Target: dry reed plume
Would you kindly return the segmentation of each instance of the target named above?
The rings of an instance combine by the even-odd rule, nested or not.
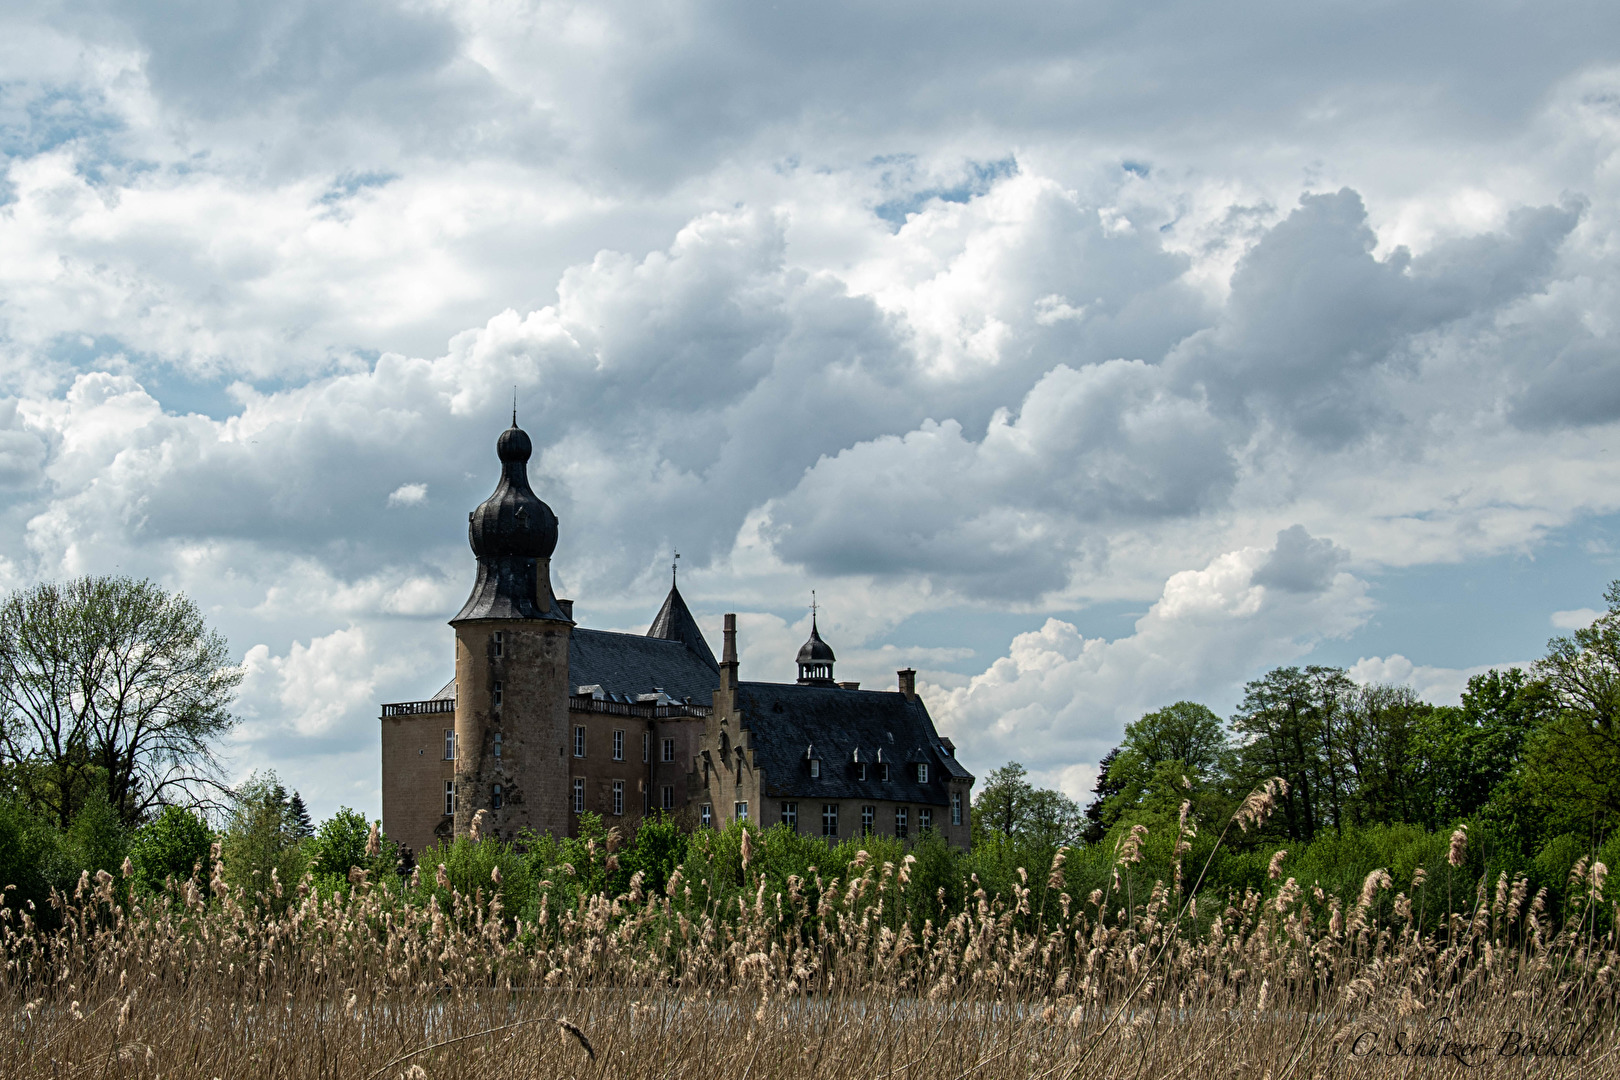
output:
[[[1420,935],[1403,892],[1384,921],[1379,900],[1395,883],[1376,870],[1350,907],[1288,878],[1270,898],[1254,892],[1224,901],[1160,882],[1133,909],[1111,888],[1079,901],[1061,892],[1063,864],[1052,867],[1047,904],[1037,905],[1027,881],[1004,901],[973,890],[966,911],[947,912],[910,882],[910,865],[857,859],[844,879],[790,879],[787,891],[770,895],[757,871],[744,870],[743,893],[689,911],[679,871],[664,892],[598,895],[518,921],[483,889],[425,902],[359,874],[348,891],[322,897],[305,881],[276,905],[229,888],[219,873],[146,896],[105,872],[59,900],[60,928],[42,931],[32,914],[7,907],[0,923],[4,1006],[13,1018],[0,1050],[0,1076],[270,1078],[646,1076],[748,1079],[752,1077],[1128,1077],[1525,1076],[1620,1076],[1615,1025],[1616,913],[1599,899],[1605,869],[1584,867],[1562,926],[1547,925],[1545,898],[1518,881],[1477,882],[1473,909],[1437,935]],[[921,904],[938,913],[917,928],[903,915]],[[1264,813],[1267,793],[1241,813],[1245,829]],[[1142,840],[1132,832],[1118,854],[1128,860]]]

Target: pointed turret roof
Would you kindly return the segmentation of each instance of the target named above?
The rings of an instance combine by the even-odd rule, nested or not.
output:
[[[695,619],[688,608],[676,585],[672,582],[671,590],[648,631],[646,637],[682,642],[710,668],[718,672],[719,667]]]

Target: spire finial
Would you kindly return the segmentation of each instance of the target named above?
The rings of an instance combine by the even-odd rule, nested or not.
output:
[[[816,590],[812,589],[812,602],[811,606],[812,614],[813,632],[816,628],[818,606],[816,598]]]
[[[514,392],[512,416],[512,426],[517,427],[517,386],[514,384]]]
[[[676,587],[678,561],[681,556],[678,550],[674,550],[671,566],[672,576],[672,589]]]

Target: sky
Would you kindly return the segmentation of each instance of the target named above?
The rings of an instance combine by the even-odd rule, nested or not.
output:
[[[1471,673],[1541,657],[1548,639],[1591,620],[1620,562],[1620,12],[1614,3],[1358,3],[548,2],[8,2],[0,7],[0,590],[90,573],[144,576],[196,600],[244,667],[238,725],[223,752],[232,778],[271,768],[321,816],[342,805],[379,813],[379,703],[428,697],[451,675],[453,615],[474,581],[462,520],[498,479],[494,442],[513,405],[535,444],[531,481],[561,519],[552,577],[583,625],[641,632],[657,611],[678,549],[683,592],[716,646],[722,613],[739,613],[743,678],[791,679],[814,588],[840,677],[881,689],[912,665],[933,717],[979,776],[1009,760],[1082,799],[1126,722],[1182,698],[1231,713],[1247,681],[1280,664],[1324,663],[1453,703]]]

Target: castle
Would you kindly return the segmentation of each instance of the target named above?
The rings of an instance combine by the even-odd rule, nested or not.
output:
[[[956,760],[951,740],[939,736],[915,688],[915,671],[900,670],[895,691],[873,691],[833,679],[835,656],[815,625],[797,657],[797,683],[740,682],[735,615],[725,615],[722,655],[718,663],[674,582],[646,636],[593,630],[575,624],[571,601],[554,596],[549,566],[558,538],[557,516],[531,489],[525,472],[533,444],[514,421],[496,440],[502,474],[493,494],[469,514],[469,539],[478,568],[469,600],[450,622],[455,638],[454,678],[431,698],[381,706],[383,829],[414,852],[466,831],[481,810],[484,834],[511,840],[524,828],[560,835],[576,834],[581,813],[591,812],[628,830],[649,814],[668,813],[691,828],[717,827],[741,818],[835,839],[877,833],[911,839],[931,829],[956,846],[968,846],[971,776]]]

